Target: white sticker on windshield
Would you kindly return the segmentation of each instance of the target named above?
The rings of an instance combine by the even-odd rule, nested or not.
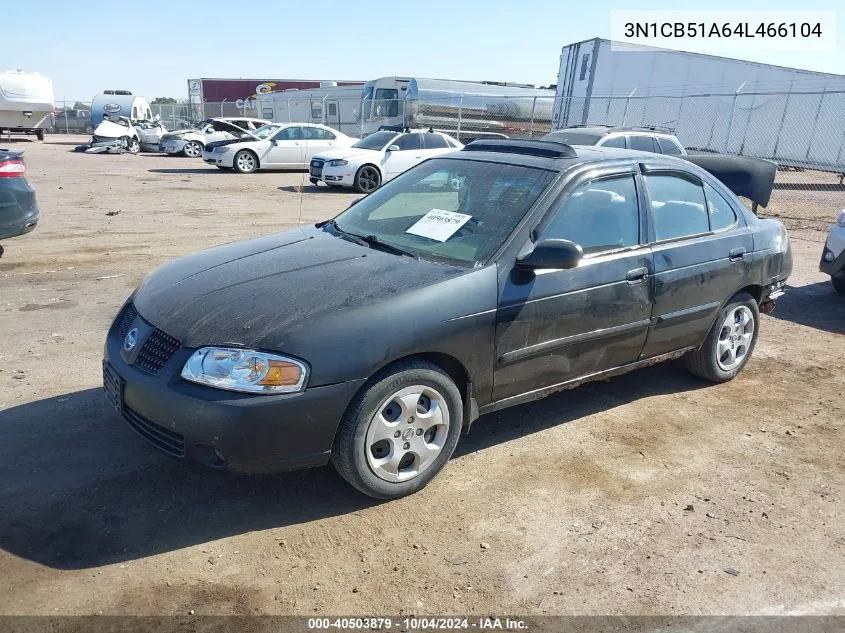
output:
[[[467,222],[471,219],[472,215],[437,209],[433,209],[406,230],[406,233],[426,237],[441,242],[445,242]]]

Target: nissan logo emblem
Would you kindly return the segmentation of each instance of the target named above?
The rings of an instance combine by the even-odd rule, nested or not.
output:
[[[134,328],[128,332],[124,341],[123,346],[127,352],[132,350],[136,345],[138,341],[139,332],[137,328]]]

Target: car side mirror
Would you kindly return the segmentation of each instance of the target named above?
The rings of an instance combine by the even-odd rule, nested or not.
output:
[[[397,151],[401,151],[399,146],[394,144],[395,145],[392,145],[388,146],[387,150],[388,152]]]
[[[545,269],[570,269],[577,266],[583,256],[583,248],[579,245],[566,239],[546,239],[536,243],[530,251],[518,257],[516,261],[516,267],[526,270]]]

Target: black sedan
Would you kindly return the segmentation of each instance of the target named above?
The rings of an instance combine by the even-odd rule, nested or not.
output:
[[[29,232],[36,227],[39,217],[39,212],[34,191],[25,178],[26,167],[22,152],[9,150],[0,148],[0,239],[15,237]]]
[[[479,415],[681,355],[692,372],[714,383],[733,379],[749,360],[758,337],[760,310],[771,310],[792,268],[788,233],[778,221],[757,218],[729,188],[765,206],[775,177],[773,165],[709,156],[689,160],[609,148],[577,148],[549,141],[501,141],[474,141],[462,151],[423,162],[327,222],[214,248],[168,263],[145,279],[120,311],[107,335],[103,367],[106,393],[118,412],[135,431],[166,454],[240,472],[268,472],[333,463],[342,476],[364,493],[379,498],[399,497],[420,489],[446,464],[461,435]]]

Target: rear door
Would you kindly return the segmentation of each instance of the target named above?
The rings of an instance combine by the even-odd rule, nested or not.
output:
[[[318,153],[335,148],[336,135],[328,130],[314,126],[303,126],[303,132],[306,145],[306,164],[310,162],[311,158]]]
[[[496,363],[494,379],[494,400],[502,400],[630,363],[638,360],[646,339],[652,310],[651,293],[652,254],[648,245],[634,165],[595,170],[568,186],[537,229],[538,239],[561,238],[581,244],[585,255],[577,267],[569,270],[546,270],[527,273],[514,269],[504,282],[500,294],[496,336]]]
[[[709,183],[705,183],[696,175],[679,169],[643,164],[643,180],[650,218],[650,230],[655,269],[653,325],[643,351],[643,357],[655,356],[702,343],[720,308],[742,285],[748,274],[749,258],[753,250],[753,240],[751,232],[729,202]]]

